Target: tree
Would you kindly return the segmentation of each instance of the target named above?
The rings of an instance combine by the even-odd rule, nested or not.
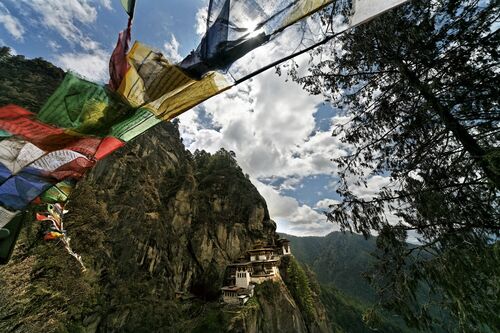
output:
[[[499,2],[494,0],[438,0],[430,1],[416,0],[341,36],[335,46],[316,51],[318,61],[304,77],[293,77],[312,93],[327,95],[334,105],[346,110],[349,121],[338,125],[333,134],[353,147],[350,154],[333,160],[341,170],[338,191],[343,201],[326,212],[330,221],[339,223],[342,229],[361,233],[367,236],[374,231],[378,234],[377,268],[368,276],[378,289],[381,304],[402,314],[409,323],[427,330],[437,323],[430,312],[445,307],[448,315],[454,317],[461,330],[478,331],[500,327],[497,314],[500,307],[500,258],[498,240],[500,233],[500,154],[499,69],[498,34]],[[386,175],[391,182],[371,198],[361,197],[355,187],[365,185],[372,175]],[[406,242],[409,232],[419,237],[420,243],[410,247]],[[422,290],[429,290],[429,296],[422,300]]]
[[[0,47],[0,61],[8,57],[10,57],[10,48],[5,46],[1,46],[3,47]]]

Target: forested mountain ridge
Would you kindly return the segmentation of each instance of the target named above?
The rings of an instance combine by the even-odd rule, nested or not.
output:
[[[362,273],[369,270],[374,261],[374,259],[371,254],[376,248],[375,240],[371,239],[367,240],[361,235],[337,232],[333,232],[323,237],[299,237],[285,234],[281,234],[294,244],[294,254],[300,262],[310,267],[315,273],[319,282],[324,285],[332,284],[338,289],[347,295],[354,297],[364,302],[374,302],[376,296],[372,288],[362,276]]]
[[[326,308],[333,331],[338,332],[372,332],[376,330],[383,332],[416,332],[405,325],[401,319],[391,313],[381,312],[370,325],[366,323],[367,317],[370,313],[370,307],[377,302],[375,291],[362,275],[371,269],[376,259],[371,255],[376,248],[375,238],[365,239],[362,235],[338,232],[333,232],[323,237],[313,236],[299,237],[281,233],[282,237],[289,239],[293,245],[293,253],[297,260],[302,263],[319,284],[320,294],[321,299]]]

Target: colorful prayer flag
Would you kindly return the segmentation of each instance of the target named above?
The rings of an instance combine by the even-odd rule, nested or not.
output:
[[[123,7],[131,19],[133,17],[135,9],[136,0],[121,0],[121,3]]]

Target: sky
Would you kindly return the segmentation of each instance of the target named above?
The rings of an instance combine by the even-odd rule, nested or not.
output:
[[[336,168],[331,159],[346,154],[349,148],[331,134],[334,123],[345,121],[342,111],[334,109],[319,96],[312,96],[284,75],[280,76],[271,69],[179,116],[181,137],[188,150],[203,149],[212,153],[222,148],[234,151],[238,162],[267,202],[272,219],[277,222],[278,231],[301,236],[310,235],[325,235],[339,228],[326,220],[324,213],[329,204],[338,202]],[[41,57],[67,70],[72,70],[93,81],[106,82],[109,56],[115,45],[118,33],[126,26],[127,17],[118,0],[1,0],[0,5],[0,45],[8,45],[16,53],[30,58]],[[133,29],[132,40],[138,40],[159,50],[170,60],[179,61],[198,45],[204,30],[207,5],[207,0],[138,0]],[[384,176],[373,176],[368,183],[368,187],[359,188],[358,193],[368,197],[389,181]],[[303,70],[307,69],[308,56],[297,59]]]

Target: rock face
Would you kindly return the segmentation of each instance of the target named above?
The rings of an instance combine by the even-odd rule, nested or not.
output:
[[[213,155],[203,152],[192,154],[185,150],[175,124],[162,124],[98,164],[78,185],[68,205],[70,211],[64,222],[72,241],[72,248],[82,256],[88,271],[82,274],[76,261],[58,244],[40,241],[40,225],[28,221],[10,264],[0,268],[0,332],[176,332],[180,331],[285,332],[321,332],[325,318],[319,317],[306,321],[283,282],[265,284],[257,290],[256,305],[234,312],[219,304],[218,299],[226,265],[243,254],[257,241],[274,242],[277,238],[275,223],[271,220],[264,200],[238,166],[231,153],[223,150]]]
[[[256,288],[256,298],[259,302],[253,302],[249,304],[243,315],[236,317],[228,326],[228,331],[232,333],[253,332],[290,332],[307,333],[308,329],[299,308],[286,287],[283,283],[264,282]]]

